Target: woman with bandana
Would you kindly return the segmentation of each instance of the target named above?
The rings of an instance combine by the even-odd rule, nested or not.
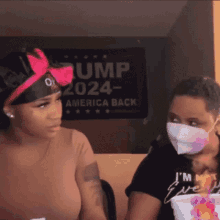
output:
[[[128,209],[126,220],[152,220],[157,219],[161,220],[184,219],[190,220],[219,219],[220,214],[218,202],[214,202],[220,199],[220,184],[219,177],[220,171],[219,167],[220,155],[219,149],[220,143],[219,139],[220,135],[220,86],[211,78],[199,76],[200,77],[192,77],[179,83],[174,90],[171,97],[169,110],[167,116],[166,131],[161,140],[153,142],[151,151],[139,166],[130,185],[126,189],[126,194],[129,198]]]
[[[61,97],[63,88],[72,82],[73,76],[73,70],[72,66],[54,65],[49,62],[41,49],[34,49],[33,51],[27,52],[15,52],[10,54],[0,61],[0,95],[1,99],[0,140],[0,219],[15,220],[13,219],[25,220],[36,219],[47,220],[106,220],[103,208],[102,197],[102,192],[97,164],[90,144],[85,135],[76,130],[72,130],[61,127],[62,107]]]

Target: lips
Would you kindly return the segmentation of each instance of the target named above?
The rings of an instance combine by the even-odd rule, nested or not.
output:
[[[50,126],[47,128],[51,128],[60,127],[61,123],[62,122],[58,123],[57,123]]]

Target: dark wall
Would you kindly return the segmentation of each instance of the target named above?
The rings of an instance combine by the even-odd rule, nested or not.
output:
[[[95,48],[93,49],[116,48],[145,47],[146,52],[145,54],[146,58],[147,77],[148,95],[143,93],[143,97],[146,101],[146,105],[149,105],[149,113],[147,119],[131,119],[111,120],[63,121],[63,127],[74,128],[80,130],[88,137],[93,147],[95,153],[145,153],[149,150],[150,143],[158,134],[162,124],[163,114],[163,110],[166,103],[166,95],[164,62],[165,52],[164,48],[166,44],[166,38],[122,37],[118,38],[106,37],[0,37],[0,44],[1,48],[0,53],[0,58],[13,51],[21,50],[22,46],[29,46],[42,48],[65,48],[86,49]],[[149,122],[144,124],[143,122]]]
[[[167,90],[170,94],[171,91],[176,85],[179,82],[184,78],[191,76],[195,76],[200,75],[208,76],[214,78],[214,50],[213,27],[213,14],[212,1],[192,1],[190,0],[184,8],[182,12],[170,31],[168,35],[168,43],[166,47],[166,68]]]

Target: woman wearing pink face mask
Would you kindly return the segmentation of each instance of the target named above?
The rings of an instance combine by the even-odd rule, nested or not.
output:
[[[106,220],[103,208],[102,199],[102,192],[97,164],[90,144],[86,136],[78,131],[68,129],[61,127],[62,107],[61,97],[63,88],[72,82],[73,78],[73,70],[72,66],[64,66],[60,64],[53,64],[49,62],[41,49],[35,49],[28,52],[15,52],[10,54],[0,61],[0,95],[1,99],[0,134],[0,219],[9,220],[19,219],[26,220],[82,220]]]
[[[207,172],[213,174],[215,178],[209,188],[209,194],[213,195],[220,192],[219,175],[220,171],[219,167],[220,155],[219,149],[220,125],[220,120],[219,116],[220,110],[220,86],[212,78],[202,77],[192,77],[179,83],[174,90],[171,97],[166,126],[166,134],[162,137],[161,141],[153,141],[153,149],[141,163],[138,168],[133,178],[132,183],[126,188],[126,194],[129,198],[128,210],[126,220],[150,220],[157,219],[161,220],[184,219],[201,219],[191,210],[187,207],[186,203],[176,204],[177,198],[180,202],[182,197],[193,207],[195,200],[188,198],[194,198],[201,190],[195,180],[197,176]]]

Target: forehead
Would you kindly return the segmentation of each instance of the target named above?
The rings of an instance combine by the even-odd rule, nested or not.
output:
[[[56,97],[60,95],[61,95],[61,90],[59,90],[59,91],[51,94],[43,97],[35,100],[35,103],[37,101],[44,100],[48,100],[54,98],[52,97]]]
[[[170,107],[170,112],[172,112],[178,115],[186,116],[195,117],[203,117],[209,114],[206,101],[202,98],[187,96],[175,96]]]
[[[14,108],[19,109],[24,109],[22,110],[27,109],[27,110],[31,107],[36,106],[36,104],[39,104],[43,102],[50,101],[54,98],[56,98],[61,95],[61,92],[56,92],[58,93],[54,93],[47,96],[45,96],[41,98],[35,100],[31,102],[21,104],[15,105],[14,104]]]

